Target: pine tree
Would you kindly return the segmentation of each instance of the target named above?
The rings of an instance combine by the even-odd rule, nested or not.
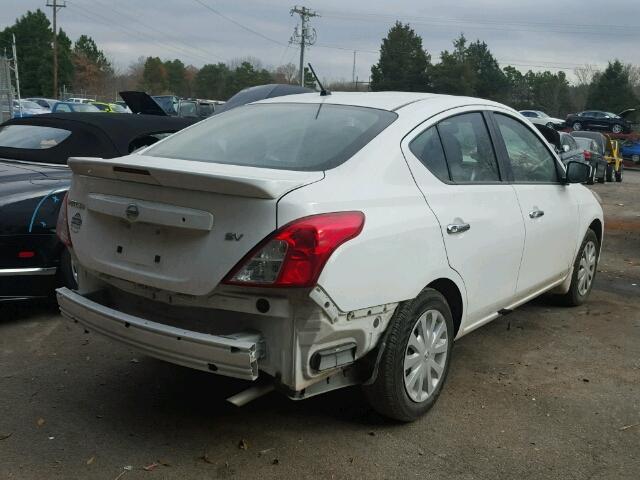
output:
[[[423,49],[422,40],[408,24],[405,25],[398,21],[389,31],[387,37],[383,39],[380,51],[380,57],[378,63],[372,67],[371,90],[378,91],[386,90],[407,91],[429,91],[431,87],[429,72],[430,68],[430,55]]]

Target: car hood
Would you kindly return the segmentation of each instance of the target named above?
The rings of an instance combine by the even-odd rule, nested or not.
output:
[[[618,117],[625,118],[630,114],[636,111],[636,109],[634,108],[628,108],[630,109],[626,109],[616,115],[620,116]]]

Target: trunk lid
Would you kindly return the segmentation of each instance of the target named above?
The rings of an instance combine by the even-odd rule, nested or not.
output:
[[[299,172],[131,155],[117,159],[70,158],[69,164],[74,174],[69,196],[68,212],[73,248],[81,264],[91,270],[157,289],[191,295],[204,295],[212,291],[230,270],[260,241],[277,228],[276,202],[289,191],[325,178],[323,172]]]

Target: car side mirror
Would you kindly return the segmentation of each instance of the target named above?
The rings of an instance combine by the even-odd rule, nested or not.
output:
[[[569,151],[570,151],[570,146],[568,145],[563,145],[562,149],[565,153]]]
[[[585,163],[580,162],[576,161],[569,161],[566,167],[565,184],[580,183],[585,183],[589,178],[591,174],[591,166]]]

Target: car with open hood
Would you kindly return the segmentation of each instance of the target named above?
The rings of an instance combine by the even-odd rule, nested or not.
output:
[[[160,359],[191,368],[250,381],[264,380],[232,398],[239,405],[273,388],[296,400],[352,385],[364,385],[367,398],[379,413],[407,422],[425,413],[436,402],[450,367],[453,341],[545,292],[554,291],[569,306],[587,301],[596,271],[603,230],[602,210],[595,196],[580,183],[587,180],[591,168],[580,161],[563,164],[541,134],[517,112],[501,104],[482,99],[411,92],[321,92],[266,99],[215,115],[134,154],[112,159],[78,157],[68,160],[74,179],[61,212],[58,233],[78,263],[79,289],[58,288],[58,300],[63,316],[96,333]]]
[[[139,148],[152,144],[160,138],[192,124],[193,120],[165,117],[124,115],[120,116],[75,113],[73,114],[48,114],[8,121],[0,125],[0,300],[52,296],[55,287],[60,285],[75,286],[75,274],[68,251],[56,236],[56,224],[63,198],[70,184],[71,172],[66,165],[68,157],[81,155],[108,158],[119,157]]]
[[[586,130],[600,130],[609,131],[618,134],[623,133],[627,133],[631,131],[631,123],[624,118],[633,112],[637,109],[630,108],[616,114],[610,112],[595,110],[590,110],[568,115],[565,121],[568,127],[575,131]]]

